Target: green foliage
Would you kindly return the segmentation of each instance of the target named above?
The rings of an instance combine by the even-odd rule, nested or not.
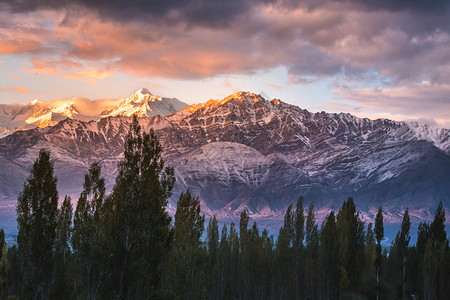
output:
[[[147,133],[143,133],[135,115],[125,141],[124,159],[118,164],[118,175],[110,197],[111,207],[112,230],[113,240],[111,244],[111,251],[114,275],[111,281],[111,289],[118,287],[119,298],[138,298],[144,295],[155,298],[162,297],[160,274],[169,249],[172,238],[170,227],[171,219],[165,209],[175,181],[174,171],[171,167],[164,168],[164,162],[161,157],[162,149],[152,129]]]
[[[159,143],[153,131],[142,133],[138,120],[134,118],[125,142],[124,160],[119,163],[116,183],[110,195],[106,197],[104,180],[98,163],[92,164],[86,176],[74,215],[70,197],[66,197],[60,208],[57,208],[58,192],[48,151],[41,150],[19,197],[17,210],[19,233],[16,246],[7,248],[4,238],[4,231],[0,229],[0,298],[71,299],[373,299],[399,299],[414,294],[426,299],[445,299],[450,293],[450,250],[445,228],[445,212],[442,201],[438,206],[433,222],[419,224],[417,246],[410,247],[410,217],[406,209],[401,227],[389,250],[380,248],[384,236],[383,213],[381,205],[375,218],[375,227],[370,222],[366,232],[352,197],[344,202],[338,213],[330,211],[319,230],[312,201],[309,207],[306,222],[302,196],[287,208],[276,243],[265,228],[261,233],[255,221],[249,229],[250,218],[246,210],[241,213],[238,232],[234,223],[223,225],[220,236],[218,221],[215,215],[208,222],[206,240],[202,241],[206,217],[201,214],[199,198],[192,195],[189,189],[180,195],[173,225],[165,209],[175,181],[173,169],[164,167]]]
[[[56,186],[57,180],[53,173],[53,164],[50,159],[50,153],[45,150],[40,150],[38,158],[33,165],[29,176],[24,185],[23,191],[19,195],[17,206],[17,216],[18,230],[17,242],[22,264],[22,274],[21,295],[25,298],[31,297],[47,299],[50,293],[53,267],[54,263],[53,259],[53,251],[58,210],[57,211],[58,193]]]
[[[104,211],[103,207],[105,195],[105,185],[104,180],[101,176],[101,166],[97,163],[93,163],[85,177],[83,185],[83,190],[79,198],[75,212],[72,241],[75,261],[75,288],[78,294],[82,295],[86,299],[94,299],[98,298],[101,282],[107,271],[104,269],[106,264],[103,251],[107,246],[104,218]]]
[[[377,298],[379,298],[380,288],[381,266],[382,257],[381,252],[382,251],[381,242],[382,241],[384,237],[384,233],[383,214],[382,206],[380,204],[380,206],[375,219],[375,227],[376,249],[376,261],[375,259],[376,272],[377,288],[376,286],[377,292]]]
[[[7,249],[7,256],[8,264],[7,275],[8,291],[8,295],[12,297],[17,297],[19,293],[22,280],[21,264],[17,246],[13,245]]]
[[[7,298],[8,290],[8,263],[7,246],[5,241],[5,237],[4,230],[0,228],[0,299],[5,299]]]
[[[321,292],[321,297],[325,299],[334,299],[338,297],[339,293],[339,258],[337,248],[338,250],[338,239],[336,221],[334,212],[332,210],[323,222],[320,234],[320,239],[319,260],[320,264]]]
[[[447,238],[445,228],[445,223],[446,219],[445,215],[445,211],[443,208],[443,203],[444,202],[440,201],[434,217],[434,219],[430,226],[431,239],[435,245],[436,244],[440,245],[445,242]]]
[[[188,189],[187,193],[182,193],[177,203],[177,209],[175,215],[174,234],[175,240],[165,265],[165,277],[164,284],[167,296],[172,299],[203,299],[206,295],[206,260],[207,256],[200,239],[204,229],[204,216],[200,216],[200,202],[198,197],[193,197]]]
[[[214,284],[219,282],[218,256],[219,238],[219,229],[217,220],[215,215],[211,218],[207,227],[207,239],[206,237],[208,252],[208,298],[213,299],[217,299],[221,293],[219,285]]]
[[[347,278],[345,279],[349,281],[349,288],[354,289],[351,291],[356,291],[360,284],[364,267],[364,242],[365,238],[364,233],[364,224],[360,219],[352,198],[349,198],[342,206],[337,215],[337,223],[338,237],[340,241],[339,246],[339,255],[341,264],[345,271]],[[346,291],[345,289],[340,291],[342,292]]]
[[[306,241],[305,266],[305,274],[304,278],[306,279],[305,286],[305,296],[308,297],[316,298],[318,293],[318,270],[317,261],[319,246],[319,235],[318,226],[315,222],[315,216],[314,205],[311,201],[308,212],[305,229]]]
[[[380,245],[381,242],[384,237],[384,233],[383,216],[382,206],[380,205],[379,209],[376,216],[375,223],[375,230],[374,228],[375,233],[375,237],[378,245]]]
[[[71,230],[73,210],[70,197],[66,196],[58,212],[54,254],[54,268],[52,284],[53,286],[53,290],[52,297],[56,299],[68,298],[71,292],[71,286],[69,283],[69,277],[67,273],[71,253],[70,246]]]
[[[433,222],[429,225],[425,223],[421,223],[418,230],[417,251],[419,258],[419,271],[422,275],[422,282],[421,287],[423,287],[420,291],[425,299],[444,299],[450,292],[450,252],[445,230],[445,211],[441,200],[437,208]]]
[[[293,248],[294,248],[295,263],[296,275],[296,294],[298,298],[302,298],[304,290],[304,261],[303,257],[304,253],[304,247],[303,242],[305,235],[305,220],[303,202],[304,201],[303,196],[300,196],[298,200],[296,205],[295,216],[295,235]]]

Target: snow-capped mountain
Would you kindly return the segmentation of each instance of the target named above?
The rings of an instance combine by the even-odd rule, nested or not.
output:
[[[131,120],[121,109],[126,107],[137,112],[143,112],[140,122],[145,130],[154,129],[164,149],[163,156],[167,163],[175,168],[177,181],[169,209],[174,209],[178,195],[188,187],[201,198],[203,211],[209,214],[215,213],[222,219],[235,219],[245,207],[253,218],[263,220],[280,220],[287,205],[303,194],[306,202],[314,201],[319,217],[327,213],[330,208],[337,209],[348,196],[352,196],[364,216],[372,218],[381,203],[385,209],[387,222],[399,221],[405,208],[409,207],[413,222],[431,217],[440,199],[446,202],[448,208],[450,193],[450,131],[413,123],[363,119],[347,114],[313,113],[275,99],[270,101],[252,93],[240,92],[223,99],[190,106],[180,111],[166,115],[148,116],[154,110],[150,104],[160,101],[145,90],[141,90],[131,97],[123,100],[107,112],[110,116],[88,122],[68,118],[53,126],[17,132],[0,140],[0,193],[4,200],[15,199],[40,148],[50,148],[53,157],[61,196],[69,194],[77,198],[81,190],[84,174],[92,162],[100,160],[108,189],[112,188],[117,171],[117,163],[122,158],[124,138]]]
[[[92,101],[87,99],[77,98],[66,99],[51,101],[40,101],[38,98],[23,106],[17,104],[9,105],[0,105],[0,138],[4,137],[18,130],[25,130],[37,127],[44,127],[53,126],[67,118],[75,119],[83,121],[96,121],[104,117],[117,116],[125,116],[129,117],[135,114],[141,117],[150,117],[158,115],[167,115],[183,109],[188,105],[174,98],[164,98],[157,96],[153,96],[147,89],[142,88],[126,99],[122,98],[114,100],[104,99]]]
[[[135,114],[140,117],[152,117],[158,115],[167,115],[186,108],[186,104],[174,98],[163,98],[159,96],[154,96],[146,89],[144,88],[139,90],[130,97],[125,99],[115,106],[106,110],[100,114],[102,117],[121,116],[130,117]]]
[[[53,126],[63,119],[68,118],[75,118],[80,114],[72,103],[70,102],[58,107],[48,106],[43,108],[37,112],[28,117],[25,121],[28,124],[33,124],[37,126],[43,128],[41,127]]]

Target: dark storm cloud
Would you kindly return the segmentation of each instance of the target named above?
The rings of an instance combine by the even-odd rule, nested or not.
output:
[[[295,0],[283,0],[281,5],[295,7],[299,5],[307,5],[308,7],[313,9],[331,3],[338,3],[356,5],[367,10],[379,10],[395,12],[402,11],[411,11],[423,13],[433,12],[434,13],[438,12],[440,13],[444,12],[450,8],[449,0],[376,0],[305,0],[301,1]]]
[[[111,18],[123,21],[130,20],[140,20],[150,22],[160,21],[169,22],[176,22],[183,21],[190,25],[214,27],[225,27],[247,14],[251,13],[252,8],[258,5],[270,4],[279,9],[287,10],[302,7],[313,10],[333,3],[348,4],[354,9],[366,11],[380,10],[390,12],[406,11],[421,15],[426,15],[431,13],[441,15],[449,13],[450,9],[450,1],[446,0],[327,0],[117,0],[113,1],[109,0],[2,0],[4,4],[8,5],[13,12],[21,12],[34,11],[42,9],[59,9],[78,6],[90,9],[95,11],[104,18]]]
[[[35,11],[41,9],[59,9],[78,6],[90,9],[95,11],[103,17],[121,20],[141,20],[150,22],[155,21],[183,21],[189,24],[217,27],[221,27],[226,26],[238,17],[243,15],[250,10],[252,6],[276,1],[274,0],[166,0],[120,0],[116,1],[106,0],[4,0],[9,5],[13,12],[18,12]]]
[[[359,3],[369,8],[379,9],[389,11],[404,11],[427,12],[445,12],[449,7],[449,1],[447,0],[389,0],[343,0],[344,2],[347,1],[355,3]]]

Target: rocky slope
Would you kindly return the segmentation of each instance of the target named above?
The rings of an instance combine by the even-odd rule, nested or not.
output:
[[[269,101],[253,93],[239,92],[221,100],[211,100],[203,104],[193,105],[175,113],[152,116],[148,108],[159,100],[141,90],[142,98],[126,108],[130,101],[125,100],[99,120],[87,122],[68,118],[51,127],[33,129],[14,133],[0,140],[0,193],[3,201],[15,199],[40,148],[47,148],[51,150],[61,196],[70,194],[77,198],[81,190],[83,177],[90,163],[100,160],[109,190],[113,186],[118,162],[122,157],[123,143],[130,121],[127,112],[131,110],[146,117],[139,120],[145,130],[154,129],[164,147],[163,155],[168,164],[175,167],[177,182],[169,209],[173,210],[179,193],[189,187],[201,198],[203,210],[209,214],[215,213],[223,220],[235,219],[245,207],[253,218],[268,223],[280,220],[287,205],[296,201],[299,195],[304,195],[306,202],[314,201],[320,219],[330,208],[337,209],[348,196],[352,196],[365,217],[372,218],[381,203],[386,210],[386,221],[398,222],[407,206],[414,222],[431,217],[440,199],[450,205],[450,134],[448,129],[437,129],[424,125],[386,120],[361,119],[348,114],[312,113],[276,99]]]

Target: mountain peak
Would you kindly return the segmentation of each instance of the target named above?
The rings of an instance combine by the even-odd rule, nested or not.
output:
[[[37,99],[35,99],[28,104],[30,105],[34,105],[42,102],[40,100],[36,98]]]
[[[149,95],[151,96],[152,95],[149,91],[149,90],[145,88],[142,88],[138,90],[133,94]]]
[[[185,111],[194,112],[204,107],[215,107],[220,106],[231,101],[231,103],[235,102],[240,103],[254,103],[264,101],[268,101],[261,96],[261,95],[246,91],[239,91],[224,98],[219,100],[215,100],[211,99],[205,103],[194,104],[189,106],[184,109]]]
[[[124,99],[118,104],[100,113],[102,117],[121,116],[131,117],[132,115],[136,115],[139,117],[150,117],[158,115],[168,115],[182,109],[187,105],[176,99],[170,99],[152,95],[146,88],[141,88],[128,98]]]
[[[245,91],[240,91],[238,92],[233,94],[223,99],[223,102],[226,102],[232,99],[236,99],[242,101],[258,102],[262,99],[264,99],[262,96],[251,92]]]
[[[73,118],[74,116],[79,114],[78,110],[75,108],[72,102],[69,102],[57,107],[49,106],[45,107],[28,117],[25,121],[28,124],[34,124],[39,127],[43,127],[52,126],[56,124],[63,119],[68,117]]]

